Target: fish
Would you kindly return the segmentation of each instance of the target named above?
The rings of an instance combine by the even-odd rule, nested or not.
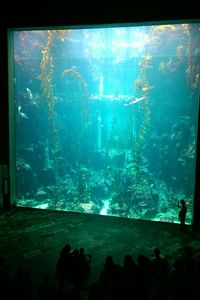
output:
[[[28,114],[23,113],[21,110],[21,106],[18,106],[18,112],[19,116],[23,117],[22,118],[28,119],[30,118],[26,115]]]
[[[33,96],[31,90],[28,88],[26,88],[27,95],[28,99],[32,100]]]
[[[142,96],[144,97],[137,98],[129,103],[128,104],[124,104],[124,106],[127,106],[132,105],[145,99],[146,97],[147,96]]]

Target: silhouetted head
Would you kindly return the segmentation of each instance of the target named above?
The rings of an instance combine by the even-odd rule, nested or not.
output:
[[[184,199],[181,199],[180,202],[182,205],[185,205],[185,203]]]
[[[71,250],[71,246],[68,244],[66,244],[62,249],[60,255],[62,257],[64,257],[69,254]]]
[[[71,250],[71,245],[67,244],[66,244],[63,249],[66,251],[64,252],[70,252]]]
[[[106,265],[113,265],[114,263],[113,264],[113,260],[112,256],[107,256],[105,262]]]
[[[133,259],[131,255],[126,255],[124,258],[124,264],[125,266],[133,264]]]
[[[85,250],[82,246],[79,250],[80,254],[84,254]]]

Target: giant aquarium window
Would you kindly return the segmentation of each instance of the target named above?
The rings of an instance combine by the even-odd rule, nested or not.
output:
[[[198,118],[200,61],[200,22],[173,22],[165,24],[127,24],[102,26],[72,27],[57,29],[35,29],[12,30],[13,76],[12,82],[14,89],[13,95],[15,108],[15,147],[16,199],[17,206],[48,209],[169,222],[178,222],[177,201],[183,198],[187,200],[188,208],[187,223],[192,224],[195,177],[197,127]]]

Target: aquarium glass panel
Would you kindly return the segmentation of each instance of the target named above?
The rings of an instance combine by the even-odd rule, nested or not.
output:
[[[200,55],[200,26],[198,22],[179,24],[138,25],[131,24],[80,28],[76,27],[60,29],[14,30],[13,34],[14,52],[14,89],[16,144],[16,174],[17,206],[95,214],[137,219],[143,219],[168,222],[178,222],[178,209],[177,202],[183,198],[187,203],[188,211],[186,223],[192,224],[196,155],[196,145],[199,97]]]

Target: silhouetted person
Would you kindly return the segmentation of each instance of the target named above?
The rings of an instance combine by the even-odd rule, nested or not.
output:
[[[164,300],[168,300],[169,298],[169,290],[168,288],[169,284],[169,280],[170,266],[167,259],[160,253],[160,249],[158,247],[154,248],[154,255],[151,260],[150,264],[150,268],[152,273],[152,277],[153,281],[152,280],[153,288],[153,292],[152,299],[155,300],[160,299]]]
[[[90,264],[92,257],[92,255],[90,254],[85,254],[85,250],[82,246],[79,250],[79,269],[83,270],[82,271],[82,275],[83,277],[87,276],[91,269]]]
[[[113,257],[111,256],[107,256],[105,260],[103,272],[101,273],[99,277],[99,281],[102,285],[106,291],[108,293],[111,288],[111,286],[114,280],[116,270],[116,266],[113,260]]]
[[[178,200],[178,208],[180,208],[178,216],[179,216],[180,223],[181,225],[180,229],[181,231],[185,231],[186,229],[185,222],[186,218],[187,210],[186,204],[184,199],[181,199],[180,202]]]
[[[137,266],[133,259],[131,255],[128,254],[124,256],[124,259],[122,268],[121,281],[120,279],[122,286],[124,297],[130,299],[134,298],[135,292],[135,288],[136,276]]]
[[[62,249],[60,253],[59,258],[56,264],[57,274],[58,275],[59,287],[61,290],[64,286],[64,284],[67,280],[71,279],[71,272],[73,271],[72,264],[72,250],[71,245],[67,244],[62,248]]]

